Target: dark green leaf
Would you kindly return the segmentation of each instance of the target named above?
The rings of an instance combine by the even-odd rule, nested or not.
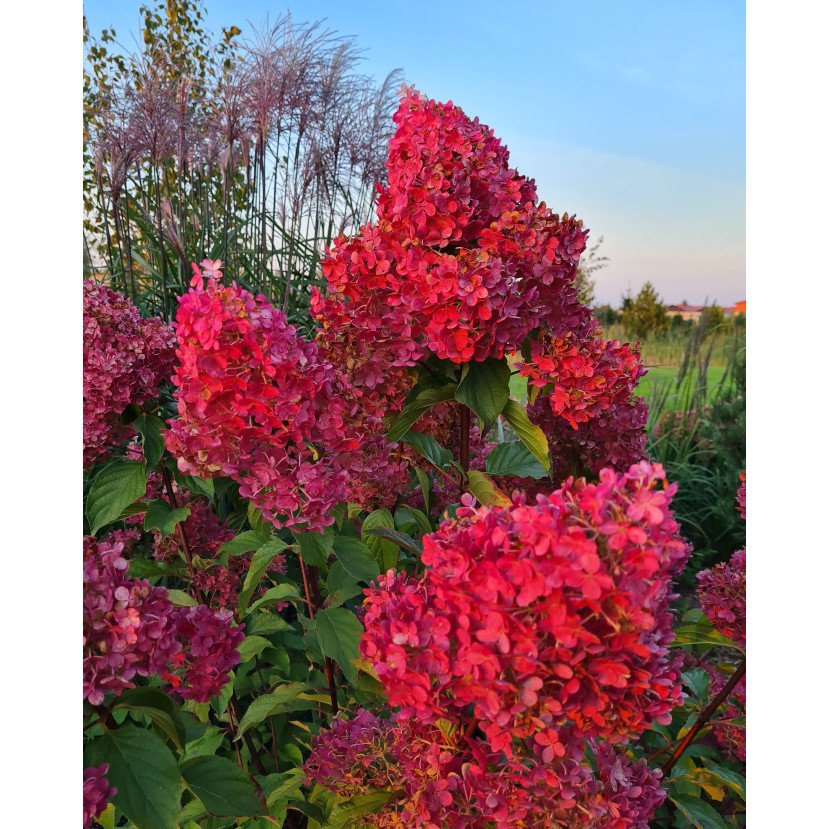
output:
[[[256,550],[271,540],[271,534],[269,528],[265,527],[257,530],[249,530],[238,534],[232,539],[222,545],[218,552],[218,556],[235,556]]]
[[[429,475],[422,469],[418,467],[415,467],[414,471],[424,499],[424,508],[427,515],[431,512],[432,506],[431,481]]]
[[[247,615],[245,622],[246,632],[251,635],[267,636],[277,633],[285,632],[294,630],[291,624],[278,615],[268,612],[260,612],[253,615]]]
[[[175,829],[181,793],[181,780],[178,767],[171,751],[157,735],[146,729],[126,725],[107,732],[88,747],[85,758],[85,765],[109,764],[107,779],[118,790],[112,801],[139,829]]]
[[[357,676],[356,668],[351,661],[360,657],[359,645],[363,632],[363,628],[354,613],[343,608],[331,608],[319,611],[316,615],[316,625],[318,638],[323,655],[328,656],[339,664],[349,682],[354,686]]]
[[[170,601],[173,605],[184,607],[187,606],[198,606],[198,601],[189,594],[181,590],[175,589],[168,589],[167,593]]]
[[[86,513],[92,535],[96,533],[104,526],[118,519],[121,515],[124,509],[142,497],[146,491],[146,468],[143,463],[135,461],[122,461],[105,468],[93,481],[87,497]]]
[[[329,569],[326,586],[328,595],[324,603],[325,607],[336,607],[341,605],[349,599],[361,594],[363,589],[358,585],[356,580],[345,569],[338,560]]]
[[[423,536],[432,532],[432,526],[427,516],[420,510],[406,506],[401,506],[396,511],[394,517],[396,526],[402,531],[407,531],[412,532],[419,531]]]
[[[304,563],[311,566],[324,567],[333,549],[333,535],[331,532],[321,533],[298,533],[293,533],[300,547],[300,553]]]
[[[367,546],[357,539],[344,536],[339,536],[334,539],[334,550],[338,560],[349,574],[357,580],[367,583],[379,576],[379,568]]]
[[[393,442],[400,440],[423,413],[436,404],[454,398],[457,387],[453,382],[438,386],[418,384],[409,396],[403,408],[388,430],[388,439]]]
[[[746,797],[746,779],[742,774],[706,759],[702,759],[707,771],[728,787],[732,789],[739,797],[745,801]]]
[[[145,461],[149,467],[156,467],[163,455],[164,445],[162,434],[164,423],[160,418],[154,415],[144,414],[135,419],[132,424],[140,433],[142,437],[142,446]]]
[[[467,369],[456,390],[455,399],[465,405],[480,417],[486,428],[492,425],[497,417],[501,413],[509,398],[509,387],[510,369],[506,358],[499,359],[489,358],[481,362],[466,363]]]
[[[529,450],[523,442],[516,441],[500,444],[486,457],[486,472],[492,475],[539,479],[547,477],[547,473],[538,460]]]
[[[291,705],[296,705],[299,695],[309,690],[309,686],[304,683],[292,682],[277,687],[273,692],[257,697],[248,708],[240,721],[235,739],[239,739],[249,728],[263,721],[269,716],[291,710],[302,710],[302,700],[296,709]]]
[[[503,409],[503,416],[511,426],[516,435],[525,445],[546,471],[550,471],[549,447],[547,439],[542,430],[531,423],[524,408],[513,400],[508,400]]]
[[[154,723],[168,736],[179,749],[183,747],[186,736],[185,726],[178,708],[168,695],[158,688],[144,687],[136,687],[125,691],[114,702],[113,709],[124,709],[146,715]]]
[[[382,538],[370,531],[377,527],[384,527],[391,530],[395,528],[394,519],[390,511],[386,509],[378,509],[368,515],[362,523],[361,534],[363,542],[369,550],[380,568],[381,572],[385,572],[389,569],[396,568],[399,554],[399,546],[393,540]]]
[[[238,604],[239,610],[244,614],[251,597],[258,587],[261,580],[274,558],[287,548],[287,544],[277,537],[272,537],[269,541],[257,550],[252,557],[248,572],[245,578],[242,591],[239,595]]]
[[[690,689],[696,699],[700,701],[703,705],[707,704],[709,693],[710,677],[706,671],[701,668],[692,668],[682,674],[682,678],[687,687]]]
[[[257,795],[256,787],[247,774],[232,761],[224,757],[212,756],[200,756],[184,762],[181,767],[181,773],[188,787],[198,798],[209,813],[219,816],[241,817],[259,815],[264,813],[263,803]]]
[[[707,618],[703,617],[698,621],[681,626],[675,630],[675,638],[671,645],[673,647],[691,645],[704,645],[737,648],[733,642],[715,629]]]
[[[164,500],[156,500],[149,503],[144,522],[144,530],[148,532],[155,529],[161,533],[162,538],[166,538],[175,531],[176,525],[187,518],[190,514],[190,509],[185,507],[173,509]]]
[[[197,476],[181,476],[182,485],[193,492],[200,493],[211,499],[214,497],[215,489],[213,479],[204,479]]]
[[[272,807],[277,801],[302,797],[301,790],[304,783],[305,774],[301,768],[295,768],[285,772],[266,776],[258,779],[266,795],[268,807]]]
[[[187,743],[184,749],[184,759],[188,760],[196,757],[213,755],[223,742],[225,735],[223,731],[215,726],[209,726],[201,737]]]
[[[241,664],[244,664],[259,654],[264,650],[271,645],[270,641],[261,636],[255,635],[246,636],[238,648],[238,651],[240,656]]]
[[[451,452],[440,445],[435,438],[430,435],[410,430],[403,436],[402,440],[413,448],[435,466],[443,470],[453,458]]]
[[[683,815],[698,829],[727,829],[727,825],[719,814],[707,803],[690,795],[670,794],[669,797]]]
[[[267,590],[263,595],[250,606],[247,613],[251,613],[258,608],[279,602],[299,597],[298,589],[292,584],[288,583],[283,583]]]
[[[391,540],[408,551],[418,555],[422,554],[422,543],[419,541],[404,533],[396,530],[391,530],[384,527],[376,526],[367,531],[367,532],[373,535]]]

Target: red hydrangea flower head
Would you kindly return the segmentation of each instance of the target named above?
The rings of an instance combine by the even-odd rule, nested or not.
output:
[[[367,594],[361,652],[371,663],[401,715],[425,722],[474,715],[492,748],[510,755],[516,740],[528,741],[542,756],[557,756],[557,736],[566,723],[573,723],[576,737],[622,738],[640,732],[654,720],[665,721],[682,698],[677,660],[667,649],[673,638],[670,609],[671,579],[687,559],[688,549],[668,508],[676,486],[667,484],[662,467],[642,462],[623,474],[603,469],[598,484],[570,480],[560,489],[531,507],[519,498],[510,508],[459,508],[457,522],[448,522],[424,540],[425,577],[417,581],[389,572]]]
[[[344,352],[354,360],[348,371],[356,386],[383,386],[386,373],[412,364],[429,351],[456,364],[514,353],[529,333],[541,327],[560,336],[572,330],[589,331],[590,311],[579,304],[572,281],[587,238],[580,221],[553,213],[542,203],[537,203],[534,184],[509,166],[509,154],[490,129],[465,115],[458,107],[429,100],[410,90],[404,95],[395,117],[398,128],[390,144],[387,185],[380,187],[376,224],[365,226],[356,238],[339,237],[321,265],[330,290],[326,298],[315,295],[312,306],[320,327],[349,343]],[[384,359],[371,361],[365,351],[378,353]]]
[[[575,429],[616,404],[629,402],[637,381],[646,373],[635,347],[615,341],[608,341],[595,336],[580,340],[571,333],[562,338],[547,338],[533,343],[531,360],[519,364],[520,375],[527,377],[529,385],[541,388],[552,385],[552,393],[545,397],[554,413],[563,418]]]
[[[156,398],[161,384],[169,378],[173,370],[175,337],[171,327],[157,318],[142,319],[137,308],[119,293],[86,279],[83,289],[84,364],[83,373],[83,394],[84,468],[88,467],[112,448],[135,434],[135,430],[121,422],[120,416],[131,403],[140,406]]]
[[[209,477],[217,473],[236,479],[242,496],[251,500],[275,526],[302,526],[313,531],[332,523],[331,508],[346,497],[347,463],[360,440],[346,428],[347,403],[335,394],[335,373],[330,365],[320,361],[316,344],[303,341],[279,310],[274,309],[263,296],[255,297],[237,285],[221,285],[218,264],[207,261],[195,267],[191,291],[180,299],[176,327],[179,363],[174,377],[179,414],[166,436],[167,447],[176,455],[182,472]]]

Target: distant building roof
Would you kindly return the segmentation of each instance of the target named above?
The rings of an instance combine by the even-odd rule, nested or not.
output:
[[[680,312],[701,312],[705,306],[700,305],[680,304],[676,304],[668,306],[668,310]]]

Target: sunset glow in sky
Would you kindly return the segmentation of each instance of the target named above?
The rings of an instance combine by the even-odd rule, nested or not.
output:
[[[584,217],[592,238],[605,237],[601,252],[610,258],[609,266],[597,274],[597,299],[617,305],[622,293],[650,279],[666,301],[729,304],[745,298],[745,11],[742,3],[728,0],[610,2],[603,0],[564,3],[559,0],[424,0],[416,3],[397,0],[309,0],[283,5],[276,0],[207,0],[210,27],[238,25],[244,32],[290,9],[297,20],[326,19],[327,26],[343,35],[353,35],[364,54],[363,72],[381,77],[400,67],[407,81],[432,98],[451,100],[492,127],[510,149],[512,165],[536,180],[540,197],[556,210]],[[135,47],[139,23],[138,0],[85,0],[84,9],[93,34],[112,24],[123,47]]]

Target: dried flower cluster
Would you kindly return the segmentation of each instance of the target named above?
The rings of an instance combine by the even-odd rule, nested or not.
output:
[[[575,793],[595,778],[583,758],[584,741],[601,737],[616,742],[638,734],[655,721],[666,722],[681,699],[678,657],[668,652],[671,639],[670,580],[689,554],[669,509],[675,487],[667,485],[662,468],[642,462],[623,474],[603,469],[598,485],[570,479],[562,488],[531,507],[519,497],[510,508],[459,508],[457,523],[448,522],[424,541],[425,576],[416,582],[390,572],[367,594],[361,649],[383,683],[399,717],[423,724],[451,721],[464,730],[469,722],[482,735],[472,742],[478,789],[473,813],[502,825],[539,825],[531,821],[582,801]]]
[[[135,430],[123,424],[120,416],[131,403],[140,406],[157,397],[160,384],[169,378],[173,371],[175,338],[172,329],[159,319],[142,319],[137,308],[114,290],[87,280],[83,287],[83,324],[84,330],[83,403],[84,468],[88,467],[112,448],[135,434]]]
[[[100,705],[109,690],[117,696],[134,685],[135,676],[160,675],[168,679],[182,697],[202,702],[219,693],[227,682],[229,670],[239,662],[238,645],[243,637],[242,631],[233,626],[232,614],[203,607],[176,608],[170,602],[165,589],[128,577],[128,561],[123,557],[124,540],[103,539],[97,542],[92,537],[84,539],[84,698],[94,705]]]

